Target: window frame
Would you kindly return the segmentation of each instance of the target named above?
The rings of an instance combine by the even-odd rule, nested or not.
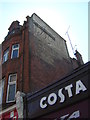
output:
[[[3,53],[2,63],[5,63],[9,59],[9,47],[4,51],[4,53]],[[4,59],[4,58],[6,58]],[[5,60],[6,59],[6,60]]]
[[[9,95],[10,85],[14,85],[15,83],[15,93],[16,95],[16,91],[17,79],[17,74],[15,72],[14,74],[10,74],[8,78],[8,82],[7,91],[7,96],[6,103],[14,102],[15,100],[16,99],[12,100],[9,100]],[[16,75],[16,80],[12,82],[10,82],[10,81],[11,76],[15,75]]]
[[[12,46],[11,59],[14,59],[19,57],[19,46],[21,46],[17,43],[15,44],[12,45]],[[13,54],[14,50],[18,50],[18,54],[17,57],[13,57]],[[18,45],[18,47],[16,48],[13,47],[16,45]]]
[[[5,76],[0,82],[0,86],[2,90],[1,93],[1,97],[0,100],[1,98],[1,103],[0,104],[2,104],[4,92],[4,88],[5,80]]]

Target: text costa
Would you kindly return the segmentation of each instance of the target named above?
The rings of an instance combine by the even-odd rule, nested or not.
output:
[[[73,84],[69,84],[69,85],[65,87],[58,90],[57,94],[53,92],[48,95],[47,97],[45,96],[41,98],[40,103],[40,108],[45,109],[48,105],[52,106],[51,105],[57,104],[56,103],[58,99],[59,96],[60,101],[58,102],[63,103],[65,100],[65,96],[63,92],[64,89],[67,93],[69,98],[73,97],[73,92],[72,93]],[[74,94],[76,95],[80,94],[81,90],[83,92],[87,90],[86,86],[85,86],[81,80],[77,80],[79,81],[76,81],[75,86],[74,90],[75,88],[75,93]]]

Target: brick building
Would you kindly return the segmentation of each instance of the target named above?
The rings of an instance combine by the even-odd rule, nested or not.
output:
[[[19,21],[13,21],[8,30],[10,30],[2,43],[2,79],[0,83],[0,88],[2,92],[0,98],[0,104],[2,105],[2,109],[5,109],[15,104],[15,95],[17,91],[20,91],[26,93],[32,93],[37,91],[58,80],[62,78],[70,73],[82,64],[83,64],[80,54],[76,51],[76,55],[77,59],[74,59],[70,58],[65,40],[48,25],[39,17],[34,13],[31,17],[27,16],[27,20],[21,25],[20,26]]]

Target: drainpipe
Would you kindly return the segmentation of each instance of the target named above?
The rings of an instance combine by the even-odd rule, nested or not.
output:
[[[23,88],[24,85],[24,60],[25,48],[24,50],[25,42],[25,27],[26,21],[24,21],[24,23],[23,28],[24,26],[23,31],[24,36],[23,41],[23,58],[22,71],[22,93],[23,91],[24,86]]]

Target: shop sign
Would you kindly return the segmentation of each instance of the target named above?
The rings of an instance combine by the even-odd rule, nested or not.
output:
[[[55,105],[58,99],[59,99],[59,103],[64,103],[66,98],[65,94],[63,93],[64,89],[67,93],[69,95],[66,97],[70,98],[74,96],[78,95],[82,92],[88,91],[87,90],[87,88],[86,87],[81,80],[77,80],[79,81],[76,81],[74,89],[75,89],[75,93],[72,92],[73,84],[68,84],[70,85],[63,87],[65,88],[60,88],[57,92],[57,94],[53,92],[48,95],[47,97],[45,96],[41,98],[40,103],[40,108],[44,109],[49,105],[50,106]]]
[[[16,107],[14,110],[8,111],[4,113],[3,112],[2,110],[2,114],[0,116],[0,120],[7,119],[19,120],[18,119],[18,113],[16,109]]]
[[[61,81],[59,81],[52,85],[46,88],[41,91],[29,96],[29,94],[26,98],[26,108],[25,108],[27,112],[26,115],[27,116],[31,119],[36,118],[40,116],[46,115],[54,111],[58,110],[62,110],[62,109],[67,107],[68,106],[73,105],[81,101],[88,99],[88,98],[90,95],[90,93],[88,91],[89,87],[88,89],[88,74],[90,74],[86,71],[79,74],[79,73],[71,75],[68,77],[67,77]],[[78,113],[79,112],[74,112],[80,110],[78,109],[72,112]]]

